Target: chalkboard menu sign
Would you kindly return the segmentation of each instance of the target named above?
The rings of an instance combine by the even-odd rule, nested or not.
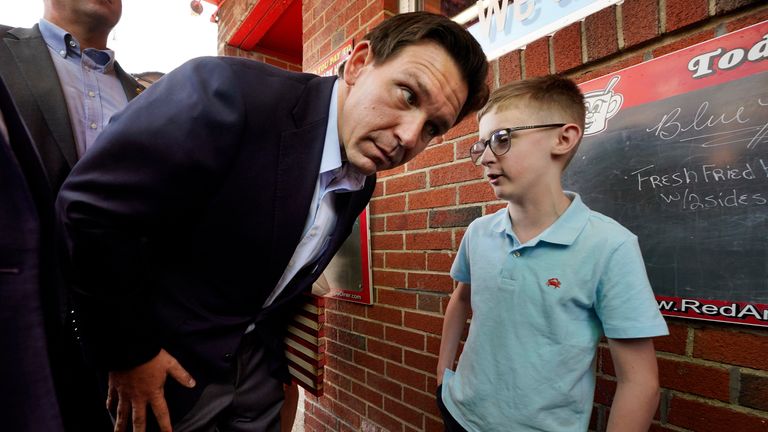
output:
[[[649,276],[662,313],[666,315],[762,326],[768,326],[768,24],[762,23],[582,84],[588,111],[584,140],[565,176],[565,189],[579,192],[590,207],[617,220],[638,235]]]

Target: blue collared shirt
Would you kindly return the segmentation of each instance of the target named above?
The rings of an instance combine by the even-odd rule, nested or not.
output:
[[[82,53],[80,44],[74,36],[47,20],[41,19],[38,26],[47,45],[61,84],[67,105],[77,149],[78,158],[82,156],[108,123],[112,116],[123,108],[128,102],[125,92],[115,70],[114,51],[86,48]]]

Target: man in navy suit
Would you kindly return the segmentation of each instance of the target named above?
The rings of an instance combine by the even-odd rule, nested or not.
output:
[[[64,183],[57,206],[68,235],[85,344],[91,356],[111,373],[108,404],[116,409],[116,430],[142,431],[156,420],[161,430],[279,431],[279,413],[287,370],[282,346],[289,308],[303,292],[307,292],[343,242],[374,189],[377,171],[389,169],[407,162],[466,115],[482,106],[487,98],[487,61],[479,45],[465,29],[443,16],[426,13],[410,13],[389,18],[356,44],[340,78],[287,72],[254,61],[229,57],[196,59],[165,76],[118,115]]]

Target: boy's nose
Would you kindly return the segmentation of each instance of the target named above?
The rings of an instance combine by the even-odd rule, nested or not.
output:
[[[491,145],[487,145],[484,150],[480,158],[480,164],[484,166],[486,166],[492,162],[496,161],[496,155],[491,151],[490,146]]]

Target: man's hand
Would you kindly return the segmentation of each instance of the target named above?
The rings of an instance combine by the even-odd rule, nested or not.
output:
[[[187,371],[166,351],[161,349],[157,356],[145,363],[127,371],[109,372],[109,389],[106,402],[107,410],[111,408],[117,398],[117,414],[114,432],[125,432],[128,416],[131,416],[134,432],[144,432],[146,427],[146,404],[150,405],[162,432],[171,432],[172,430],[168,408],[164,396],[164,385],[168,374],[185,387],[191,388],[195,386],[195,381]]]

